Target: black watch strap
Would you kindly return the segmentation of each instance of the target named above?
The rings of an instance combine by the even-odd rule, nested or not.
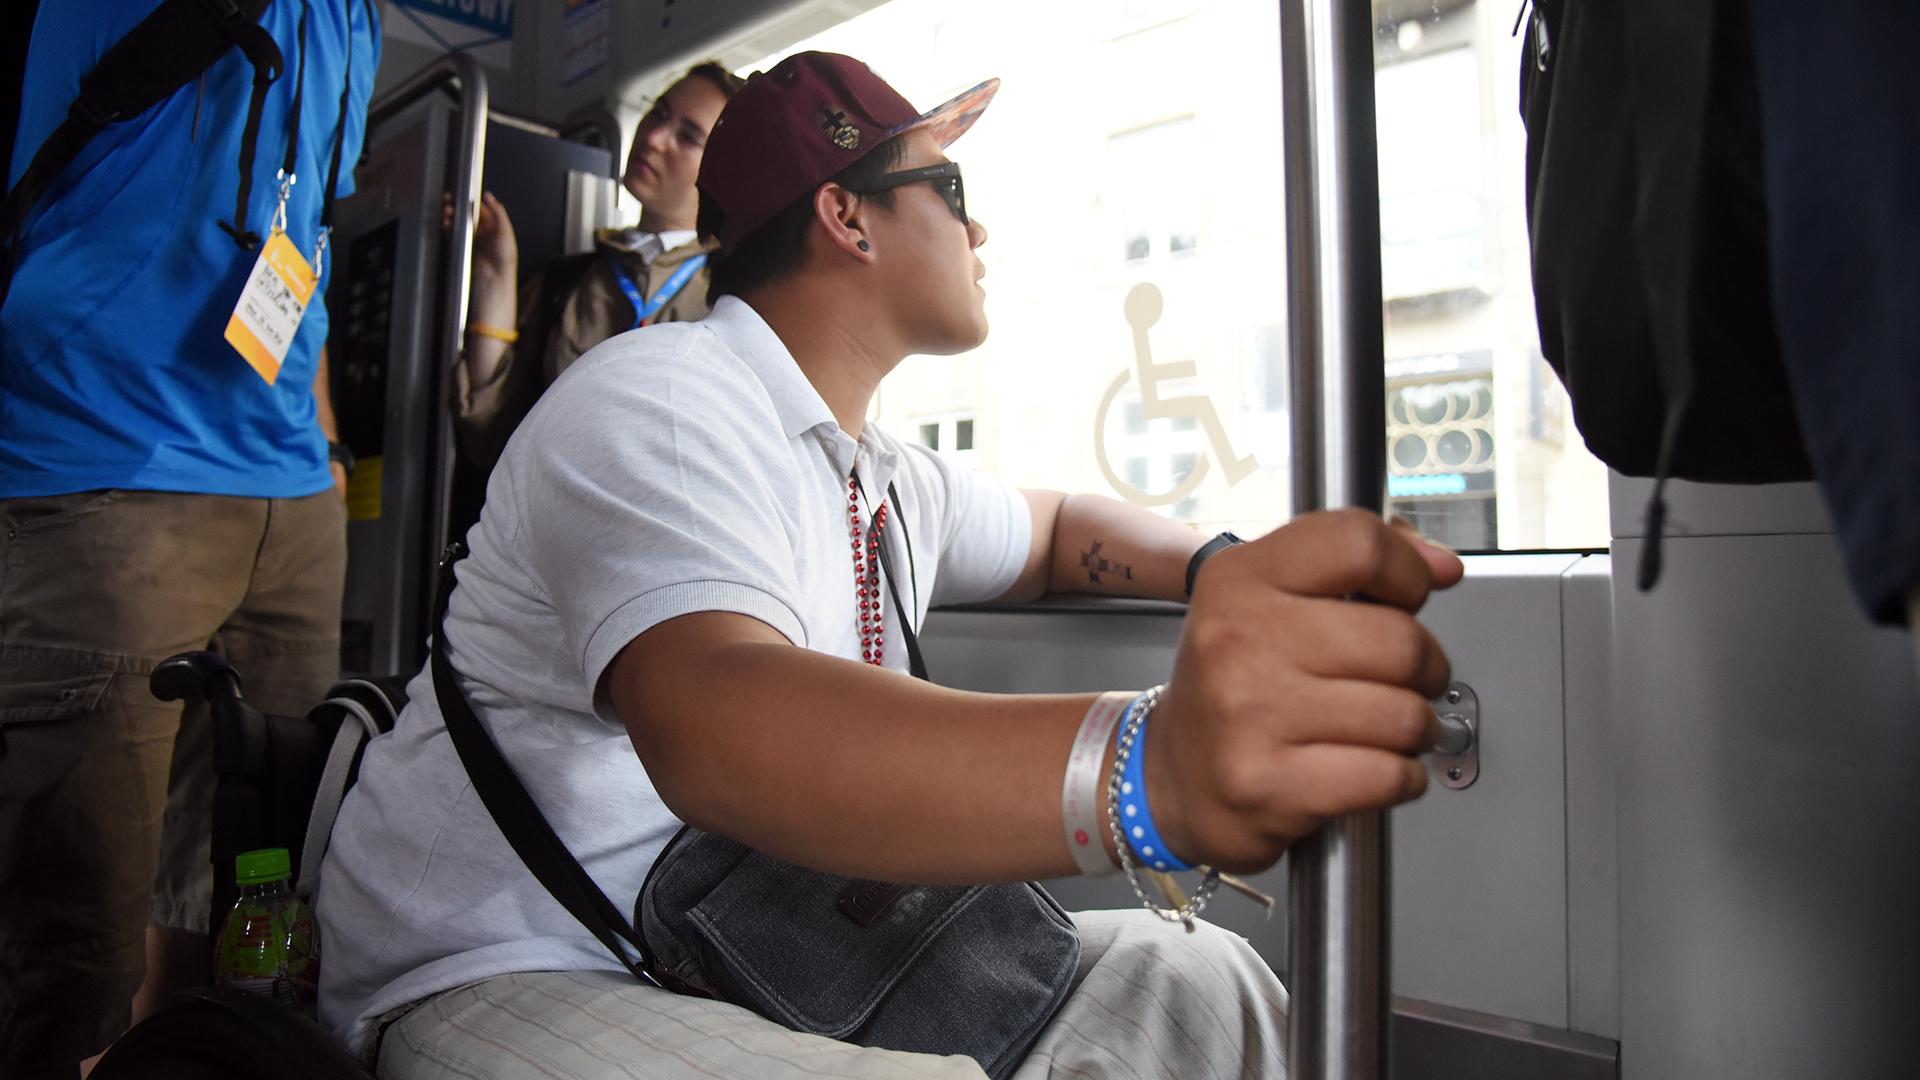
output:
[[[1242,539],[1230,531],[1223,531],[1207,542],[1196,551],[1191,558],[1186,571],[1186,593],[1190,599],[1199,570],[1206,560],[1224,548],[1242,543]]]
[[[341,465],[349,478],[353,475],[356,464],[356,458],[351,449],[342,442],[328,440],[328,453],[330,463],[337,463]]]

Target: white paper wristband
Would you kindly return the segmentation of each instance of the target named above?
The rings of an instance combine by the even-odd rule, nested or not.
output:
[[[1116,726],[1138,693],[1130,691],[1105,692],[1094,702],[1083,719],[1072,748],[1064,777],[1062,803],[1064,828],[1068,846],[1082,875],[1102,878],[1119,872],[1104,849],[1103,801],[1106,789],[1103,763]]]

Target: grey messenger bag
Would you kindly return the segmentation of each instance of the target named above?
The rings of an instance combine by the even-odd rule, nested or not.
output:
[[[1012,1075],[1066,997],[1078,966],[1081,943],[1069,915],[1037,884],[918,886],[856,880],[785,863],[725,837],[684,826],[662,851],[643,881],[630,924],[561,842],[465,700],[443,645],[445,614],[464,545],[453,544],[441,562],[430,665],[438,704],[453,743],[480,797],[513,849],[543,886],[639,979],[665,990],[734,1003],[793,1030],[875,1048],[972,1057],[995,1080]],[[918,646],[894,589],[893,602],[902,613],[913,674],[926,678]]]

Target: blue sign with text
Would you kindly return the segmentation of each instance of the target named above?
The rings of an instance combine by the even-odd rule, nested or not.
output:
[[[514,0],[389,0],[394,6],[432,15],[501,38],[511,38],[513,29]]]

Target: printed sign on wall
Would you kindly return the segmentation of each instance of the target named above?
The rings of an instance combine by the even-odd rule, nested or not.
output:
[[[387,0],[386,16],[383,20],[386,36],[445,52],[465,51],[487,65],[504,70],[511,68],[515,0]]]
[[[569,86],[603,69],[609,57],[610,21],[610,0],[566,0],[563,42],[563,84]]]

